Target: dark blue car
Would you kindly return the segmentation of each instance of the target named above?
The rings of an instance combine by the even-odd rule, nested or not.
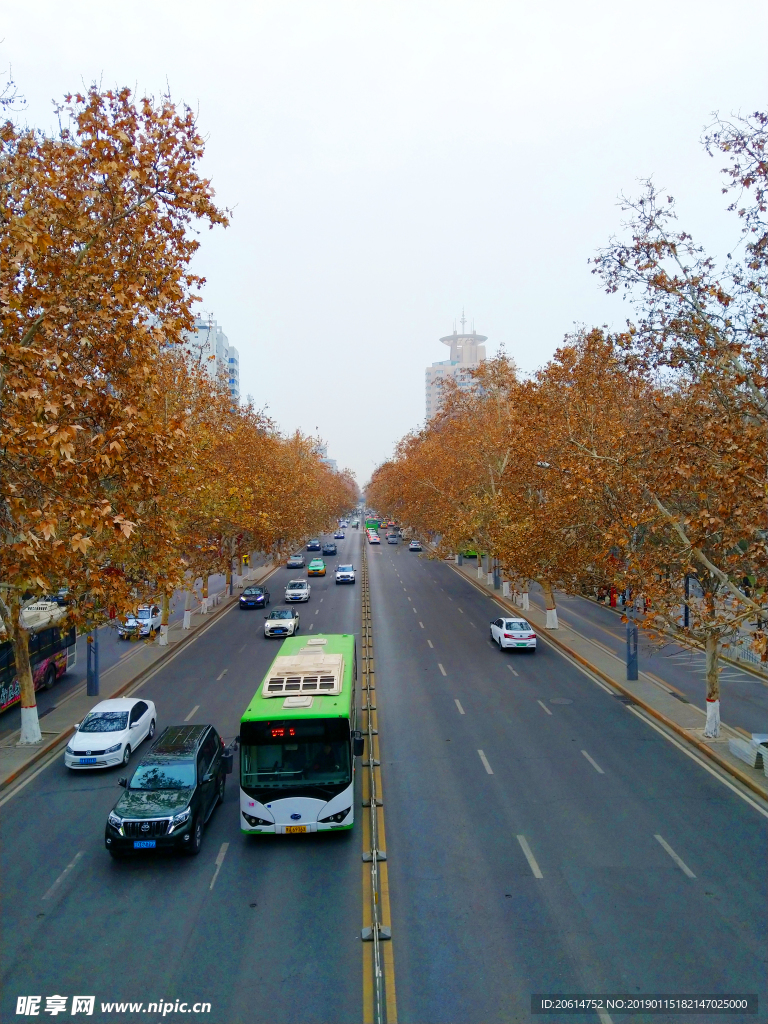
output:
[[[261,587],[248,587],[243,592],[239,600],[239,608],[262,608],[269,604],[270,598],[269,592],[265,589]]]

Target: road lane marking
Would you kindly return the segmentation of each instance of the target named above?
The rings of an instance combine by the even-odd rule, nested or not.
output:
[[[415,614],[417,614],[417,610],[414,608],[412,609]]]
[[[524,835],[517,835],[517,839],[526,858],[534,876],[540,880],[544,877]]]
[[[76,866],[83,856],[85,851],[79,851],[70,863],[62,872],[43,896],[41,900],[48,900],[54,895],[60,885]]]
[[[316,615],[319,614],[319,609],[317,609],[314,614]]]
[[[428,639],[427,642],[430,648],[434,649],[433,646],[432,641]]]
[[[598,773],[605,774],[603,770],[594,760],[588,753],[586,750],[581,750],[582,755],[585,757]]]
[[[514,676],[519,677],[518,673],[511,665],[507,665],[507,667],[512,673]]]
[[[474,628],[476,628],[474,623],[470,621],[470,625]]]
[[[228,671],[228,669],[224,669],[217,678],[216,681],[220,681],[223,677]]]
[[[452,598],[451,597],[447,595],[448,596],[448,600],[451,601],[452,601]]]
[[[225,857],[229,846],[229,842],[223,842],[221,846],[215,862],[215,871],[209,887],[209,891],[213,889]]]
[[[461,613],[463,614],[463,610],[459,607],[457,605],[457,610]]]
[[[494,774],[493,770],[490,765],[485,754],[484,754],[483,750],[478,749],[478,754],[485,769],[488,775],[492,775]]]
[[[547,714],[552,715],[552,713],[550,709],[540,700],[537,701],[542,708]]]
[[[412,600],[410,597],[406,598],[409,600],[410,603]]]
[[[238,654],[243,652],[245,649],[247,645],[248,644],[243,644],[241,648],[239,649]]]
[[[420,628],[424,629],[425,628],[423,624],[423,622],[419,621]]]
[[[464,716],[465,712],[459,700],[455,698],[455,703],[457,707],[460,714]]]
[[[183,721],[188,722],[192,718],[199,709],[199,705],[195,705],[188,715],[186,717]]]
[[[444,677],[448,675],[447,674],[442,664],[438,662],[438,666],[441,672]]]
[[[314,623],[311,623],[309,627],[310,632],[314,627]]]
[[[668,844],[661,835],[655,834],[654,838],[656,839],[682,871],[690,878],[696,878],[695,874],[690,869]]]

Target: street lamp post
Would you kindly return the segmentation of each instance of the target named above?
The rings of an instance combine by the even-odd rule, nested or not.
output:
[[[633,598],[628,608],[627,615],[626,638],[626,677],[628,681],[634,681],[638,679],[638,627],[634,618],[635,602]]]
[[[685,591],[684,614],[684,627],[689,628],[689,602],[688,604],[690,593],[690,577],[686,572],[684,585]]]
[[[99,695],[100,680],[99,675],[99,652],[98,629],[94,629],[87,637],[86,659],[87,665],[87,696],[95,696]]]

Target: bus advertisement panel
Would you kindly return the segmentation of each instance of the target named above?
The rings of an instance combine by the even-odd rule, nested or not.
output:
[[[76,665],[76,630],[74,626],[68,629],[60,626],[50,626],[31,631],[29,637],[29,652],[35,690],[51,688],[58,678]],[[16,674],[16,667],[11,641],[0,641],[0,713],[20,700],[20,684]]]
[[[356,730],[356,656],[354,635],[326,635],[309,638],[287,637],[240,722],[240,823],[242,832],[249,834],[293,834],[352,829],[354,821],[354,756],[362,753],[363,738]]]

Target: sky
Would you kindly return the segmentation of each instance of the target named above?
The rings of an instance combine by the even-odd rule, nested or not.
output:
[[[241,388],[287,432],[299,428],[326,440],[329,454],[364,483],[405,433],[424,425],[424,368],[448,355],[438,338],[449,333],[464,309],[493,356],[501,346],[527,375],[546,363],[567,333],[582,324],[621,328],[631,312],[621,298],[605,296],[587,261],[623,228],[618,196],[637,194],[648,176],[677,199],[680,222],[715,254],[728,252],[739,232],[720,192],[720,161],[707,157],[699,140],[714,111],[726,116],[766,108],[768,7],[763,0],[648,0],[643,5],[613,0],[469,0],[287,0],[204,3],[188,0],[130,6],[103,0],[29,0],[5,7],[0,19],[0,68],[9,67],[28,104],[22,119],[53,130],[52,102],[95,81],[105,88],[126,85],[156,97],[167,91],[194,109],[207,145],[201,173],[211,178],[219,203],[233,210],[230,228],[203,232],[194,268],[207,279],[199,308],[216,319],[240,354]]]

